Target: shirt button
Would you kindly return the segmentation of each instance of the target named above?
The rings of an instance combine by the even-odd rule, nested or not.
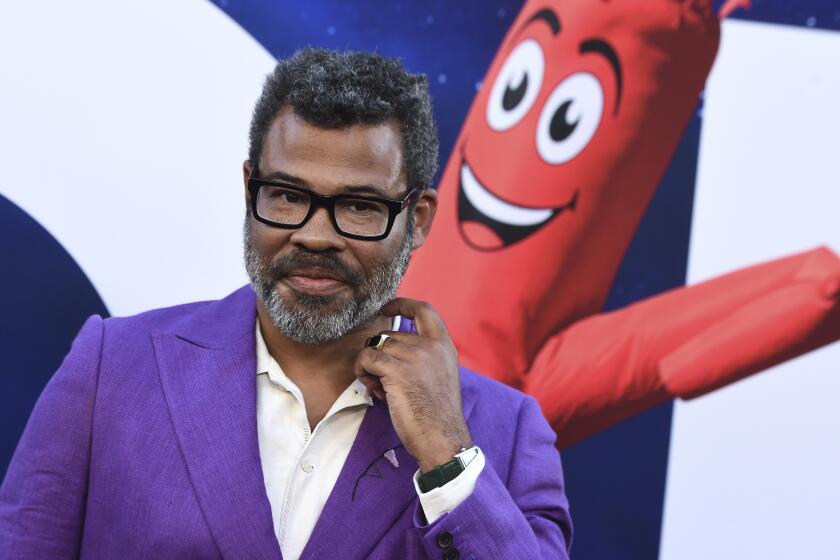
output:
[[[305,463],[301,463],[300,467],[302,471],[306,473],[310,473],[314,470],[314,466],[311,464],[304,462]]]
[[[446,549],[451,545],[453,541],[453,537],[451,533],[444,531],[439,534],[437,538],[437,546],[442,549]]]

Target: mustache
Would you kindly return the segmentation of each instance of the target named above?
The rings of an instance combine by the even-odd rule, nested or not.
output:
[[[361,271],[353,270],[334,254],[328,253],[312,253],[297,249],[291,254],[278,258],[270,264],[266,272],[271,280],[276,281],[287,275],[291,271],[297,268],[319,268],[334,274],[341,280],[351,285],[359,285],[365,281],[365,276]]]

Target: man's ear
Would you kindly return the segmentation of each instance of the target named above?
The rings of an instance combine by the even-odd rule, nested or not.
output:
[[[412,250],[416,249],[422,246],[430,232],[438,204],[438,195],[437,191],[431,188],[425,188],[417,195],[419,198],[418,202],[413,206],[414,221],[415,226],[412,246]]]
[[[243,163],[243,181],[246,192],[247,193],[248,182],[251,176],[253,170],[250,161],[246,159]]]
[[[243,177],[244,191],[246,207],[249,207],[250,200],[250,194],[248,190],[248,183],[250,178],[253,171],[253,168],[249,160],[246,159],[243,163]]]

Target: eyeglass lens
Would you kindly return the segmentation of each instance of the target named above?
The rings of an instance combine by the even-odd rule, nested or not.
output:
[[[351,198],[343,198],[335,201],[334,213],[335,221],[341,230],[347,233],[366,236],[378,236],[386,231],[389,218],[389,209],[385,204],[371,200]],[[264,185],[258,190],[257,209],[260,216],[273,222],[285,225],[295,226],[301,224],[309,212],[311,197],[306,193],[278,186]]]

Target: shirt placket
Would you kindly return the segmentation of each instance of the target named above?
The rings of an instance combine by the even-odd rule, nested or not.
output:
[[[294,500],[295,486],[301,471],[305,474],[310,474],[314,469],[312,463],[305,460],[307,453],[312,445],[316,435],[324,430],[326,425],[331,421],[336,414],[347,408],[367,403],[355,402],[361,393],[359,387],[352,385],[339,397],[325,416],[316,426],[314,430],[310,430],[304,401],[302,395],[296,386],[289,386],[284,383],[285,388],[291,392],[297,404],[296,413],[296,421],[303,431],[304,437],[304,443],[297,455],[294,468],[289,477],[284,497],[280,522],[279,538],[282,548],[286,543],[286,535],[291,505]],[[350,397],[351,392],[355,397]]]
[[[327,418],[324,418],[316,427],[314,431],[310,430],[306,413],[305,404],[297,388],[286,387],[293,395],[297,404],[295,412],[296,422],[299,428],[303,430],[304,441],[303,445],[298,452],[295,461],[295,466],[292,470],[286,485],[280,519],[279,539],[282,547],[286,545],[286,535],[290,509],[296,489],[296,484],[300,471],[304,471],[305,475],[311,473],[313,469],[310,462],[308,470],[304,470],[303,460],[306,454],[309,449],[315,433]]]

